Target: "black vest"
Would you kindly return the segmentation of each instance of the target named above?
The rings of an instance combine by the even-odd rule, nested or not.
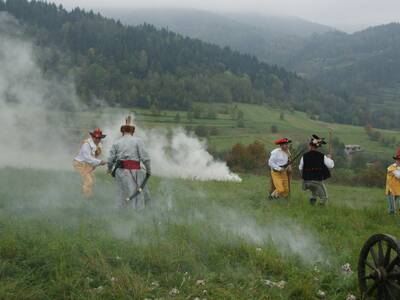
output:
[[[331,176],[329,170],[326,166],[324,162],[324,154],[318,151],[311,150],[303,155],[303,161],[304,163],[302,172],[302,176],[303,180],[308,180],[321,181],[327,179]]]

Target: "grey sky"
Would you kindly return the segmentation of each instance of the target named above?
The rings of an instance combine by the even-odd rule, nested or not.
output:
[[[334,26],[340,29],[351,31],[374,25],[396,21],[400,21],[400,0],[145,0],[115,0],[111,1],[91,0],[53,0],[57,3],[62,3],[65,7],[70,8],[77,6],[94,9],[99,8],[140,8],[157,7],[194,8],[213,11],[253,11],[259,13],[285,15],[297,16],[312,21],[328,25]]]

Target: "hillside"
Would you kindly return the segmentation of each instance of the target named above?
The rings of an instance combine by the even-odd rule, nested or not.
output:
[[[139,25],[145,23],[154,25],[159,28],[167,28],[172,31],[194,38],[222,46],[228,46],[235,50],[245,53],[255,55],[262,61],[275,65],[280,65],[285,62],[281,59],[291,53],[293,49],[301,46],[303,39],[317,33],[323,33],[334,30],[333,28],[304,20],[299,18],[280,16],[244,13],[216,13],[205,11],[190,9],[163,9],[137,9],[133,10],[109,9],[104,9],[103,13],[130,25]]]

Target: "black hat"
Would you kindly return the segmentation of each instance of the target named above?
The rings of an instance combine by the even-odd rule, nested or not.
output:
[[[314,134],[313,134],[310,141],[310,146],[313,146],[318,148],[321,147],[321,146],[326,144],[325,140],[323,139],[325,138],[321,138]]]

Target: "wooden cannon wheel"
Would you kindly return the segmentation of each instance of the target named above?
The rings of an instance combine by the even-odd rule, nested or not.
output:
[[[385,234],[376,234],[369,238],[364,245],[360,253],[358,265],[358,280],[362,299],[393,300],[400,300],[400,243],[392,236]]]

